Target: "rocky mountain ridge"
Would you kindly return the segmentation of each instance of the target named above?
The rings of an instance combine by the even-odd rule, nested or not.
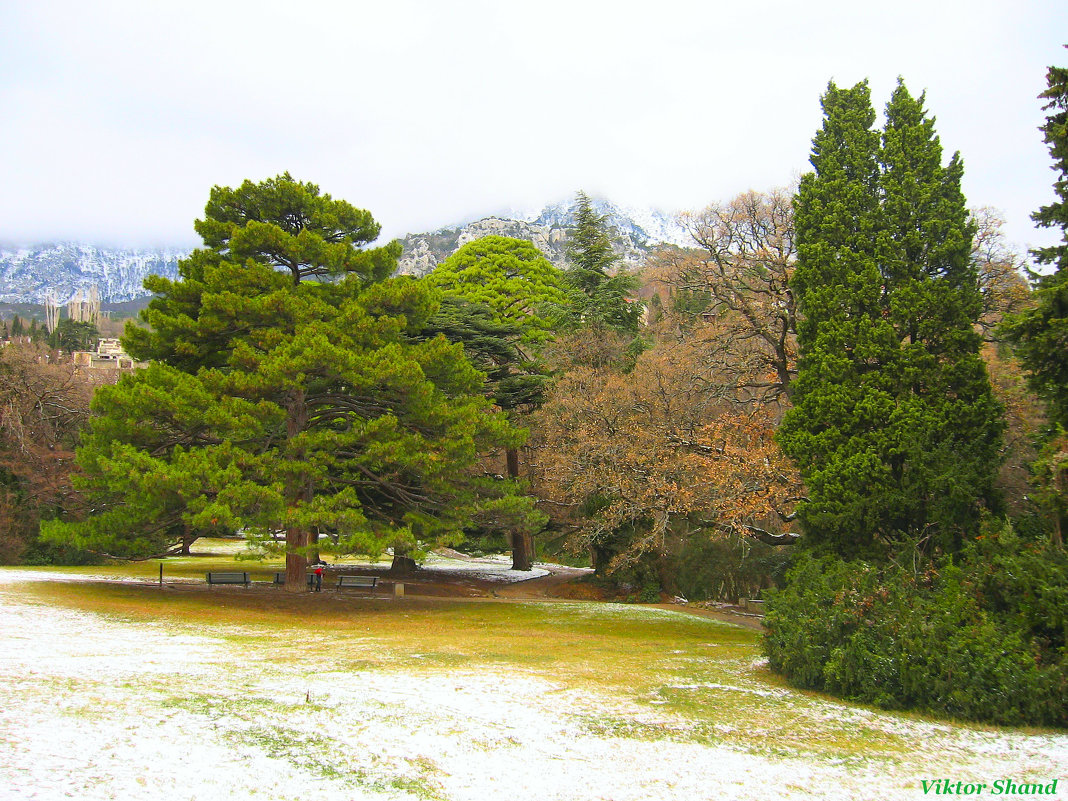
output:
[[[142,282],[149,273],[176,279],[178,262],[189,254],[187,249],[117,249],[69,242],[16,248],[0,247],[0,302],[42,304],[50,295],[63,305],[77,292],[97,285],[102,302],[112,305],[147,296]],[[404,248],[397,272],[403,274],[424,275],[464,244],[490,234],[531,240],[552,262],[563,269],[566,265],[565,249],[572,211],[569,203],[556,203],[532,212],[504,211],[496,215],[427,233],[413,234],[401,238]],[[687,234],[671,215],[657,210],[629,209],[595,197],[592,202],[597,213],[606,215],[613,242],[624,264],[632,268],[641,265],[650,251],[664,243],[686,245]]]
[[[61,304],[66,304],[77,291],[98,286],[102,302],[120,303],[148,295],[143,288],[143,280],[150,273],[176,279],[178,261],[188,255],[188,251],[175,249],[118,249],[68,242],[17,248],[0,248],[0,301],[8,303],[28,303],[43,304],[50,295]]]
[[[488,235],[497,235],[525,239],[534,243],[554,265],[565,270],[567,262],[565,253],[568,229],[572,221],[572,203],[563,202],[549,205],[531,213],[511,210],[459,226],[446,227],[430,233],[408,235],[401,240],[405,249],[398,265],[401,274],[424,275],[463,244]],[[637,209],[620,206],[602,198],[591,198],[595,212],[604,216],[615,248],[625,266],[633,270],[642,265],[651,251],[664,244],[682,246],[693,245],[688,233],[674,215],[655,209]]]

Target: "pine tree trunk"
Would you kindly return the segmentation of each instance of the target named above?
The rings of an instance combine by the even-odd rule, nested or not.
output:
[[[512,554],[513,558],[512,569],[522,571],[528,571],[532,570],[533,557],[533,538],[528,532],[512,532],[510,536],[512,547]]]
[[[393,560],[389,571],[391,575],[400,576],[412,576],[418,568],[415,560],[408,555],[408,551],[395,548]]]
[[[284,590],[289,593],[302,593],[308,590],[306,575],[308,561],[306,553],[310,538],[308,528],[289,524],[286,528],[286,566]],[[288,405],[287,436],[291,441],[304,430],[307,424],[308,414],[303,390],[295,390]],[[309,478],[303,474],[292,479],[287,492],[288,506],[294,507],[311,500],[312,490]],[[302,454],[294,454],[294,458],[300,458]]]
[[[532,535],[526,532],[512,532],[510,536],[513,561],[512,570],[531,571],[534,557],[534,545]],[[506,454],[507,475],[512,479],[517,479],[519,475],[519,458],[518,449],[508,448]]]
[[[307,591],[307,581],[306,577],[307,561],[304,551],[307,545],[307,532],[303,528],[295,527],[286,528],[286,565],[284,591],[292,593],[299,593]]]
[[[595,543],[591,545],[591,557],[596,577],[603,578],[607,576],[613,554],[611,550]]]
[[[192,544],[198,539],[198,536],[189,532],[187,532],[182,535],[181,548],[181,555],[189,557]]]

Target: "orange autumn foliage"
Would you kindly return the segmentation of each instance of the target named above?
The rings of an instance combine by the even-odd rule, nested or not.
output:
[[[751,525],[772,530],[789,513],[800,490],[797,475],[776,447],[772,435],[780,412],[776,404],[746,402],[733,383],[710,371],[709,350],[715,339],[715,324],[699,334],[677,343],[665,343],[639,356],[633,370],[625,374],[603,366],[574,366],[557,384],[549,402],[535,415],[531,445],[531,472],[534,485],[561,524],[570,526],[572,549],[594,548],[626,531],[626,544],[613,549],[611,569],[627,565],[647,555],[663,554],[667,536],[698,532],[748,532]]]

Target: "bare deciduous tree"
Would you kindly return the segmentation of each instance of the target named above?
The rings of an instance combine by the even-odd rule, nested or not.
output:
[[[667,290],[676,313],[689,314],[704,322],[717,319],[723,339],[717,351],[723,357],[723,366],[748,375],[736,385],[746,399],[767,402],[789,397],[791,381],[796,373],[796,305],[788,283],[795,260],[794,229],[790,190],[783,188],[764,193],[746,192],[724,204],[712,204],[699,213],[683,215],[682,219],[697,247],[690,250],[659,253],[649,271],[652,280]]]

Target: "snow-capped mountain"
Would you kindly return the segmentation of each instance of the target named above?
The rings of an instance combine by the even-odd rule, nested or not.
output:
[[[566,201],[548,205],[538,210],[505,210],[496,215],[462,225],[443,228],[430,233],[409,235],[402,239],[404,251],[400,261],[400,272],[405,274],[424,275],[464,243],[488,235],[498,235],[526,239],[533,242],[557,267],[566,268],[565,249],[568,229],[572,223],[573,201]],[[651,251],[663,244],[685,247],[693,244],[686,229],[678,223],[676,216],[656,209],[641,209],[620,206],[602,198],[590,198],[594,211],[604,216],[616,250],[625,266],[633,269],[641,266]]]
[[[190,251],[176,248],[159,250],[106,248],[74,243],[65,243],[16,248],[0,248],[0,302],[43,304],[50,294],[63,305],[78,291],[98,287],[102,303],[117,303],[147,296],[142,283],[149,273],[177,278],[177,265]],[[572,202],[560,202],[529,212],[508,212],[427,233],[411,234],[401,239],[404,247],[398,270],[401,274],[424,275],[461,246],[482,236],[497,235],[526,239],[534,243],[550,261],[562,268],[566,266],[565,249],[568,228],[572,222]],[[687,245],[687,232],[668,214],[657,210],[622,207],[600,198],[591,199],[596,212],[606,216],[614,244],[624,264],[632,268],[640,266],[651,251],[661,244]]]
[[[23,303],[43,303],[51,293],[60,304],[66,303],[79,290],[88,290],[95,285],[99,290],[101,302],[118,303],[147,295],[141,283],[148,274],[157,274],[172,278],[177,277],[177,262],[189,252],[172,249],[161,250],[112,249],[73,243],[62,243],[12,249],[0,248],[0,302]]]
[[[692,246],[693,242],[685,228],[677,221],[677,215],[657,209],[618,205],[604,198],[592,197],[591,204],[596,213],[605,216],[608,228],[631,243],[633,247],[644,250],[650,250],[661,244],[673,244],[681,247]],[[534,214],[516,218],[553,228],[566,228],[571,224],[574,201],[567,201],[548,205]]]

